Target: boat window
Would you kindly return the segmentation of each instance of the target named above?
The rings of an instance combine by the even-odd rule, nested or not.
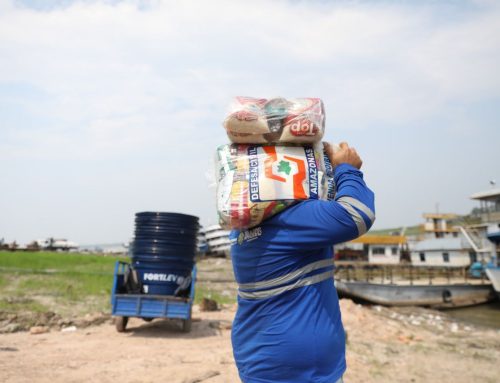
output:
[[[392,250],[392,255],[397,255],[398,253],[398,248],[396,247],[392,247],[391,252]]]
[[[374,247],[372,250],[372,254],[375,255],[385,255],[385,248],[383,247]]]
[[[449,262],[449,253],[445,252],[446,253],[442,253],[444,263],[445,262]]]
[[[425,262],[426,260],[425,253],[421,252],[423,253],[419,253],[420,259],[421,262]]]

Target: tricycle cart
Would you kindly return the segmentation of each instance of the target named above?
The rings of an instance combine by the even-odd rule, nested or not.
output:
[[[151,295],[138,293],[132,293],[126,287],[126,281],[132,270],[130,264],[121,261],[117,261],[115,267],[113,286],[111,295],[112,315],[116,317],[115,321],[117,332],[125,332],[129,317],[138,317],[150,322],[155,318],[161,318],[182,319],[182,332],[189,332],[191,329],[191,324],[192,320],[191,316],[195,293],[196,267],[193,268],[191,279],[191,283],[186,297],[182,297],[163,295]]]

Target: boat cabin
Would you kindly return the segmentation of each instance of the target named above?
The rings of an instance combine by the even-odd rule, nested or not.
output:
[[[499,188],[486,191],[476,193],[470,196],[471,199],[479,201],[481,207],[473,209],[473,214],[481,218],[481,221],[485,223],[494,223],[492,222],[500,223],[500,190]]]
[[[448,223],[458,218],[458,215],[454,214],[446,213],[424,213],[423,216],[425,220],[425,224],[421,225],[421,230],[425,239],[434,238],[439,238],[458,237],[458,229]]]
[[[399,264],[402,259],[404,260],[407,250],[407,244],[406,237],[402,236],[380,235],[365,235],[349,242],[335,246],[335,255],[337,260],[354,261],[362,261],[374,264]]]
[[[221,228],[221,226],[217,224],[218,225],[212,225],[202,229],[200,232],[204,235],[207,246],[206,254],[212,256],[230,257],[230,252],[231,242],[229,238],[230,232]]]
[[[456,267],[464,267],[468,266],[476,260],[476,254],[473,248],[464,238],[459,237],[453,238],[432,238],[417,242],[412,246],[411,253],[411,264],[417,266],[433,266]]]
[[[499,253],[500,241],[500,188],[490,190],[476,193],[469,198],[479,201],[480,207],[473,210],[472,214],[480,219],[481,223],[476,225],[477,230],[492,243],[491,250],[491,254],[495,255]]]

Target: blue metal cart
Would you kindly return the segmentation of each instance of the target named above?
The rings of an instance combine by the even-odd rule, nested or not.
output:
[[[112,315],[116,317],[115,322],[116,328],[118,332],[125,332],[129,317],[138,317],[150,322],[155,318],[169,318],[182,320],[182,332],[189,332],[191,329],[192,320],[191,316],[195,293],[196,267],[193,268],[191,285],[189,289],[189,295],[185,298],[173,296],[140,294],[133,294],[125,292],[123,288],[126,271],[130,270],[130,264],[121,261],[117,261],[115,267],[113,286],[111,295]]]

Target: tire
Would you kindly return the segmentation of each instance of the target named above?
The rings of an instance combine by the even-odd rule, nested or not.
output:
[[[192,325],[192,321],[190,317],[189,319],[183,320],[182,321],[182,332],[187,333],[189,333],[191,331]]]
[[[451,303],[452,301],[452,293],[448,290],[443,290],[442,294],[443,302],[446,303]]]
[[[191,306],[189,311],[189,315],[188,319],[182,320],[182,332],[187,333],[188,333],[191,331],[192,327],[192,306]]]
[[[115,318],[115,326],[117,331],[120,332],[125,332],[129,317],[119,316]]]

